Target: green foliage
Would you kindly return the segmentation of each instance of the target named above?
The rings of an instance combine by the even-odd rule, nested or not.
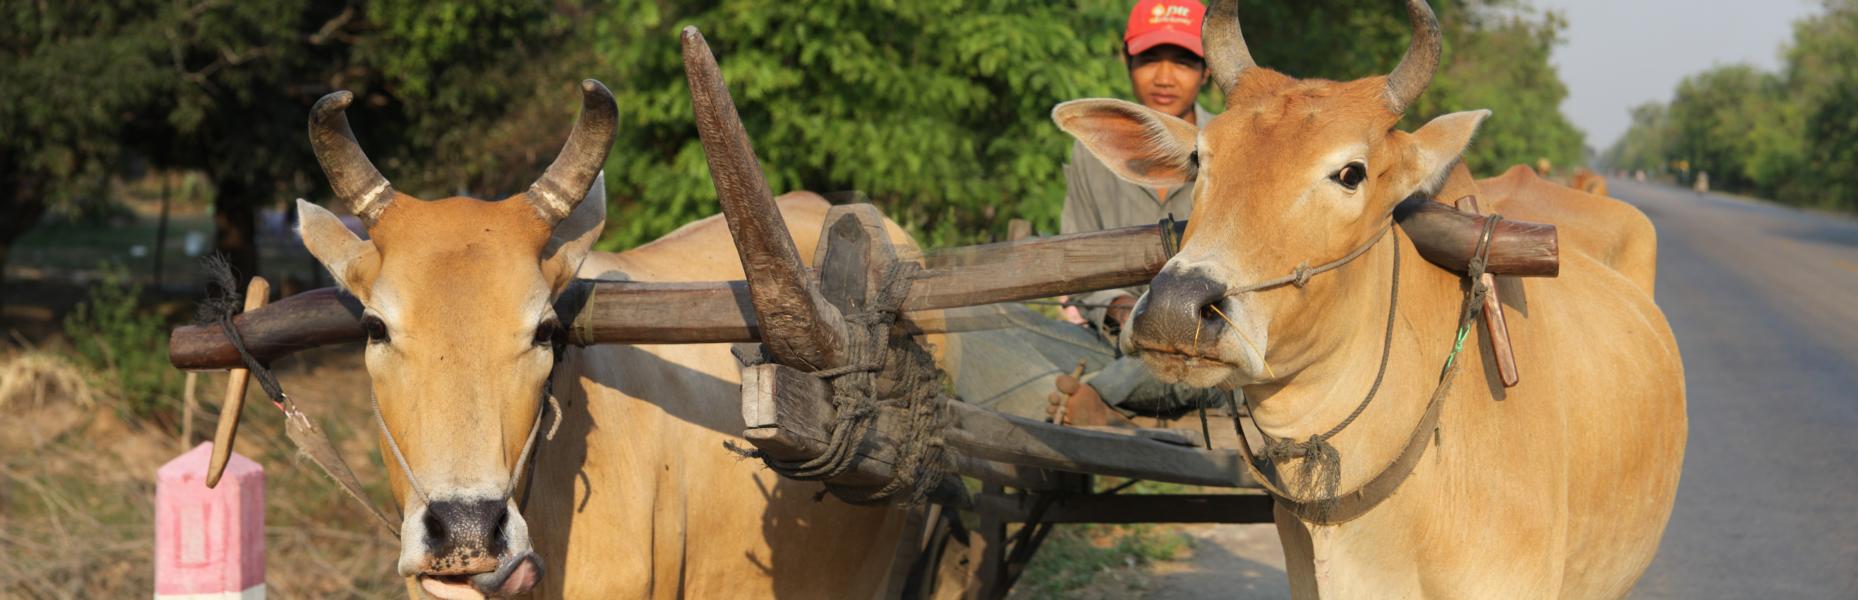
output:
[[[1063,597],[1089,584],[1098,573],[1108,570],[1175,559],[1190,541],[1177,530],[1150,525],[1115,526],[1083,524],[1079,525],[1057,525],[1028,565],[1017,587],[1020,595],[1035,598]]]
[[[190,3],[112,1],[21,5],[7,13],[15,32],[0,37],[22,60],[0,66],[0,83],[48,93],[10,95],[0,107],[9,170],[24,165],[60,182],[94,180],[126,152],[149,158],[159,166],[207,170],[223,209],[327,193],[301,133],[309,104],[334,88],[358,92],[349,116],[360,138],[398,189],[430,198],[461,193],[493,198],[520,190],[553,156],[574,115],[574,81],[595,76],[614,89],[621,103],[622,133],[607,167],[612,210],[605,249],[634,246],[717,209],[691,117],[677,41],[678,29],[697,24],[712,41],[775,190],[861,190],[933,246],[998,236],[1011,218],[1029,218],[1038,230],[1055,231],[1070,141],[1048,121],[1053,105],[1072,98],[1129,96],[1120,35],[1132,0],[957,0],[935,3],[859,0],[780,2],[729,0],[518,3],[498,0]],[[1481,171],[1545,156],[1566,163],[1578,156],[1580,140],[1555,107],[1566,93],[1546,61],[1564,22],[1526,11],[1521,0],[1437,0],[1448,43],[1447,66],[1408,124],[1456,110],[1493,107],[1497,112],[1470,158]],[[1386,73],[1405,49],[1409,31],[1399,3],[1380,0],[1313,2],[1243,1],[1240,15],[1258,61],[1295,76],[1347,79]],[[1222,108],[1216,91],[1202,96],[1209,109]]]
[[[593,16],[591,43],[622,105],[622,134],[608,165],[609,196],[615,205],[602,249],[630,248],[717,209],[692,119],[675,39],[685,24],[701,27],[717,55],[774,190],[861,190],[929,245],[965,243],[1000,235],[1011,218],[1028,218],[1037,230],[1054,231],[1064,192],[1062,170],[1071,141],[1048,120],[1052,106],[1078,97],[1129,97],[1120,36],[1131,3],[1123,0],[967,0],[930,4],[867,0],[773,3],[724,0],[669,5],[631,0]],[[1468,49],[1453,54],[1432,95],[1414,113],[1415,122],[1447,112],[1490,106],[1499,112],[1470,158],[1485,170],[1544,156],[1571,163],[1580,156],[1581,139],[1556,108],[1566,93],[1546,60],[1564,22],[1498,10],[1518,3],[1508,0],[1448,0],[1435,3],[1447,22],[1447,39]],[[1375,1],[1291,3],[1250,0],[1240,6],[1246,35],[1260,63],[1302,77],[1354,78],[1384,73],[1398,61],[1410,33],[1398,3]],[[1207,92],[1206,105],[1218,111],[1217,92]]]
[[[94,383],[122,402],[118,405],[123,417],[135,419],[169,419],[177,408],[181,378],[169,364],[167,349],[168,333],[165,320],[152,312],[142,309],[139,302],[140,287],[129,283],[128,270],[119,265],[105,265],[103,280],[91,288],[88,300],[77,307],[65,320],[64,328],[79,362],[103,380]]]
[[[1700,171],[1709,173],[1713,187],[1759,194],[1792,204],[1858,211],[1858,0],[1828,0],[1825,13],[1799,21],[1782,73],[1764,73],[1746,65],[1721,66],[1689,77],[1680,83],[1670,104],[1635,107],[1632,127],[1602,158],[1609,166],[1670,174],[1687,181]]]
[[[10,220],[49,206],[56,212],[76,213],[100,195],[123,146],[118,134],[124,125],[124,112],[148,100],[166,85],[156,60],[163,42],[159,25],[148,18],[167,2],[123,1],[106,3],[78,2],[39,3],[36,8],[13,2],[0,12],[0,45],[9,58],[0,62],[0,88],[10,92],[0,96],[0,180],[8,187],[0,205]]]
[[[619,206],[609,223],[608,248],[631,246],[717,209],[694,129],[676,39],[682,25],[698,25],[714,48],[774,189],[863,190],[890,215],[936,244],[968,240],[1004,226],[1011,217],[1030,218],[1039,229],[1054,230],[1063,192],[1062,170],[1069,141],[1049,122],[1050,107],[1065,99],[1126,94],[1126,77],[1118,60],[1123,3],[1097,0],[1054,3],[1041,0],[967,1],[934,4],[835,0],[801,3],[697,2],[670,8],[646,2],[628,2],[598,19],[594,45],[603,62],[618,68],[611,80],[622,105],[622,134],[608,165],[610,195]]]

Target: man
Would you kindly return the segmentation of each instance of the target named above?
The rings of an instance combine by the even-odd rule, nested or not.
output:
[[[956,382],[957,393],[969,401],[1013,414],[1052,413],[1063,405],[1065,422],[1080,425],[1127,424],[1126,413],[1171,416],[1196,407],[1223,405],[1224,393],[1159,383],[1136,357],[1120,355],[1115,343],[1141,289],[1101,291],[1073,299],[1095,331],[1045,319],[1021,307],[997,308],[1013,329],[964,335]],[[1212,117],[1195,102],[1209,76],[1203,57],[1201,29],[1205,8],[1198,0],[1140,0],[1132,11],[1125,31],[1123,56],[1138,103],[1201,126]],[[1120,179],[1079,144],[1074,145],[1067,169],[1068,191],[1060,228],[1066,234],[1157,223],[1167,217],[1187,219],[1192,207],[1192,184],[1170,189],[1149,188]],[[1080,379],[1071,373],[1080,364],[1090,374]]]

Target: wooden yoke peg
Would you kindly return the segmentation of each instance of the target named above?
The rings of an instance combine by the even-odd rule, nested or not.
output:
[[[1505,388],[1514,387],[1519,383],[1519,375],[1508,333],[1505,317],[1498,293],[1494,274],[1486,272],[1481,276],[1481,280],[1488,290],[1483,300],[1483,319],[1500,377]],[[1482,214],[1475,196],[1467,196],[1458,200],[1456,204],[1459,210],[1475,214]]]
[[[221,406],[221,413],[218,420],[205,484],[210,488],[217,485],[232,454],[233,442],[236,436],[238,424],[250,378],[250,372],[242,367],[229,370],[227,391]],[[255,275],[250,281],[244,297],[243,312],[250,312],[267,304],[270,287],[268,281]]]

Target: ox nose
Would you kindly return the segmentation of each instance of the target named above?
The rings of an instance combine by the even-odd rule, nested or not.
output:
[[[429,504],[425,514],[426,542],[433,558],[432,575],[459,575],[480,573],[498,568],[499,558],[507,549],[503,534],[508,516],[505,502],[501,500],[460,499],[434,501]]]
[[[1164,270],[1151,283],[1146,300],[1132,316],[1133,338],[1137,344],[1146,348],[1167,350],[1200,355],[1202,346],[1209,346],[1218,340],[1225,323],[1215,306],[1225,298],[1226,287],[1195,271],[1184,274],[1174,270]]]

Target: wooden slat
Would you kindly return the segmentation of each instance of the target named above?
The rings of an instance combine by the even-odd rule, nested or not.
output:
[[[813,459],[825,452],[832,413],[829,388],[824,381],[795,369],[774,365],[760,365],[743,369],[743,415],[746,428],[744,438],[777,459],[792,461]],[[852,487],[874,487],[889,482],[893,477],[903,420],[897,410],[883,410],[855,453],[860,457],[850,471],[832,483]],[[1043,470],[955,455],[956,472],[985,481],[1030,490],[1057,490],[1062,484],[1056,475]],[[949,497],[962,496],[965,491],[947,490]],[[946,484],[959,487],[959,482],[951,479]]]
[[[1161,442],[1138,435],[1111,433],[1059,426],[998,413],[961,402],[949,402],[955,421],[942,435],[956,458],[956,470],[965,475],[1001,480],[999,473],[1016,470],[1002,465],[1200,485],[1254,487],[1231,451],[1209,451]],[[765,450],[778,443],[777,456],[816,457],[823,448],[832,412],[827,385],[810,375],[781,365],[761,365],[744,370],[743,416],[749,430],[744,436]],[[858,454],[865,458],[857,469],[875,479],[887,478],[906,422],[898,412],[882,411]],[[1038,483],[1007,480],[999,482],[1018,487],[1041,487]]]
[[[1040,522],[1119,524],[1150,523],[1273,523],[1273,500],[1265,494],[1180,494],[1158,495],[1114,494],[1066,494],[1056,498],[1040,517]],[[1014,523],[1023,523],[1029,519],[1036,497],[1023,494],[981,494],[974,499],[976,512]]]
[[[992,327],[986,319],[964,321],[929,310],[1026,300],[1145,284],[1165,263],[1161,224],[948,250],[924,258],[926,270],[912,286],[902,326],[913,332],[934,333]],[[574,283],[558,302],[557,312],[570,323],[570,342],[579,345],[611,343],[727,343],[760,341],[747,285],[742,281],[677,283],[581,280]],[[253,354],[266,362],[304,348],[365,339],[358,302],[332,287],[298,294],[234,319]],[[1461,273],[1476,237],[1477,217],[1434,203],[1406,210],[1402,224],[1428,259]],[[1504,220],[1493,240],[1489,272],[1517,276],[1552,275],[1558,270],[1554,227]],[[239,366],[236,353],[216,327],[177,327],[170,341],[171,362],[181,369],[221,369]]]

